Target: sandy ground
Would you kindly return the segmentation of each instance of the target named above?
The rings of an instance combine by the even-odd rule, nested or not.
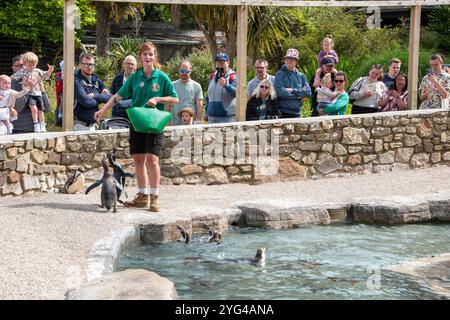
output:
[[[83,270],[86,260],[95,241],[106,236],[112,231],[126,225],[121,219],[130,211],[122,208],[115,214],[106,212],[96,206],[100,201],[99,188],[87,195],[81,194],[71,195],[48,193],[38,193],[15,197],[0,197],[0,262],[0,299],[64,299],[69,275],[75,270]],[[337,202],[346,202],[358,197],[387,197],[395,195],[411,195],[437,192],[443,190],[450,190],[450,167],[435,167],[427,169],[402,171],[380,174],[376,174],[280,183],[271,183],[254,186],[239,184],[208,186],[199,185],[195,186],[162,186],[160,199],[163,210],[157,214],[164,215],[176,211],[189,210],[198,206],[230,207],[237,201],[268,199],[281,199],[303,201],[310,203]],[[134,196],[134,188],[127,187],[129,193]]]

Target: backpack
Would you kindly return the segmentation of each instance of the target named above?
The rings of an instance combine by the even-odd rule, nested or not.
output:
[[[368,77],[361,77],[357,79],[351,87],[348,92],[349,97],[350,97],[350,94],[354,92],[359,92],[361,88],[363,81]],[[353,105],[356,99],[349,98],[349,102],[349,103]]]
[[[100,125],[99,130],[104,130],[121,129],[130,128],[130,123],[128,119],[121,117],[111,117],[113,118],[105,119],[103,120]]]

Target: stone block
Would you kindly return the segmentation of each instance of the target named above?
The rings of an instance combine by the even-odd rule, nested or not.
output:
[[[26,191],[34,189],[40,189],[41,185],[39,181],[38,177],[29,175],[27,174],[23,174],[22,177],[22,185],[23,191]]]
[[[34,139],[34,148],[38,149],[43,150],[47,147],[47,139]]]
[[[413,148],[397,148],[395,156],[395,162],[406,163],[410,160],[413,153]]]
[[[61,164],[64,165],[70,165],[79,163],[79,154],[77,153],[62,153],[61,158]],[[98,162],[101,163],[101,162],[102,161]]]
[[[79,142],[69,142],[71,143],[67,143],[67,146],[70,152],[77,152],[81,150],[82,146],[83,145]]]
[[[361,128],[361,129],[349,127],[344,127],[343,130],[343,134],[342,143],[345,144],[367,144],[370,134],[368,130]]]
[[[316,163],[315,168],[323,174],[325,175],[340,169],[342,169],[342,164],[341,164],[334,158],[328,155],[323,155],[318,159],[320,160]]]
[[[424,153],[417,153],[419,154],[414,154],[411,159],[411,163],[414,169],[415,168],[423,168],[428,167],[430,166],[429,157],[430,159],[430,154]]]
[[[351,204],[349,207],[349,216],[355,223],[382,224],[398,224],[430,221],[431,217],[429,203],[423,200],[417,200],[414,198],[403,197],[403,199],[397,196],[397,199],[379,200],[373,200],[369,202],[362,202]]]
[[[33,161],[39,164],[43,164],[47,159],[48,158],[46,154],[39,150],[35,149],[30,152],[31,158]]]
[[[21,187],[20,183],[16,183],[14,184],[2,185],[4,186],[0,187],[0,193],[1,195],[5,195],[10,194],[19,195],[23,193],[22,187]]]
[[[60,153],[66,151],[66,141],[64,137],[59,137],[57,138],[56,139],[56,144],[54,150],[56,152]]]
[[[112,273],[83,284],[78,288],[70,290],[66,293],[66,300],[177,300],[178,296],[173,282],[151,271],[140,269],[130,269]]]
[[[193,165],[189,164],[190,165],[186,165],[181,168],[181,174],[183,175],[187,175],[195,173],[202,173],[203,171],[202,167],[197,165]]]
[[[326,225],[330,224],[330,217],[326,209],[319,209],[307,207],[294,203],[285,201],[266,200],[254,201],[247,203],[237,204],[244,217],[244,223],[248,226],[273,228],[276,229],[303,227],[314,225]]]
[[[217,184],[224,184],[228,183],[228,178],[227,174],[223,168],[221,167],[215,167],[213,168],[207,168],[205,171],[205,180],[206,184],[210,185]]]
[[[1,169],[6,170],[16,170],[17,162],[16,160],[7,160],[3,161],[3,168]]]

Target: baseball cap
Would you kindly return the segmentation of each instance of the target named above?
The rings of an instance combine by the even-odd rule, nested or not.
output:
[[[215,61],[228,61],[230,60],[228,55],[227,54],[223,52],[219,52],[215,57]]]
[[[322,65],[335,65],[335,60],[333,58],[329,57],[326,57],[322,59],[321,64]]]

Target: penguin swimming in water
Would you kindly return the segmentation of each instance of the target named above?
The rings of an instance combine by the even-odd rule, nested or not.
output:
[[[125,196],[125,197],[129,197],[124,189],[127,176],[129,178],[134,178],[134,174],[125,172],[122,165],[118,162],[116,160],[116,153],[117,149],[113,148],[112,152],[108,155],[108,159],[111,166],[113,168],[114,174],[115,179],[122,185],[122,189],[117,188],[116,190],[117,194],[117,201],[123,204],[123,202],[120,198],[122,191],[124,192]]]
[[[182,239],[183,240],[179,240],[177,241],[181,241],[179,242],[184,241],[186,244],[189,243],[191,236],[191,234],[185,230],[185,229],[180,226],[177,225],[176,227],[179,231],[181,233]]]
[[[257,249],[256,254],[253,258],[248,258],[226,259],[220,259],[216,261],[212,261],[213,262],[219,264],[250,264],[256,266],[261,267],[265,266],[266,253],[266,249],[265,247],[261,247]]]
[[[85,180],[84,171],[82,167],[79,167],[71,177],[69,177],[64,186],[60,190],[60,192],[68,194],[73,194],[77,192],[81,191],[84,186]]]
[[[222,234],[214,229],[210,228],[208,231],[209,236],[208,243],[217,242],[215,243],[219,244],[223,243],[223,239]]]
[[[86,195],[93,189],[101,185],[102,185],[101,196],[101,203],[100,207],[107,209],[107,213],[113,206],[113,213],[117,213],[117,195],[116,188],[123,190],[122,186],[114,177],[113,173],[113,169],[109,167],[109,163],[107,158],[105,155],[102,160],[102,164],[104,171],[102,179],[97,181],[88,187],[85,193]]]

